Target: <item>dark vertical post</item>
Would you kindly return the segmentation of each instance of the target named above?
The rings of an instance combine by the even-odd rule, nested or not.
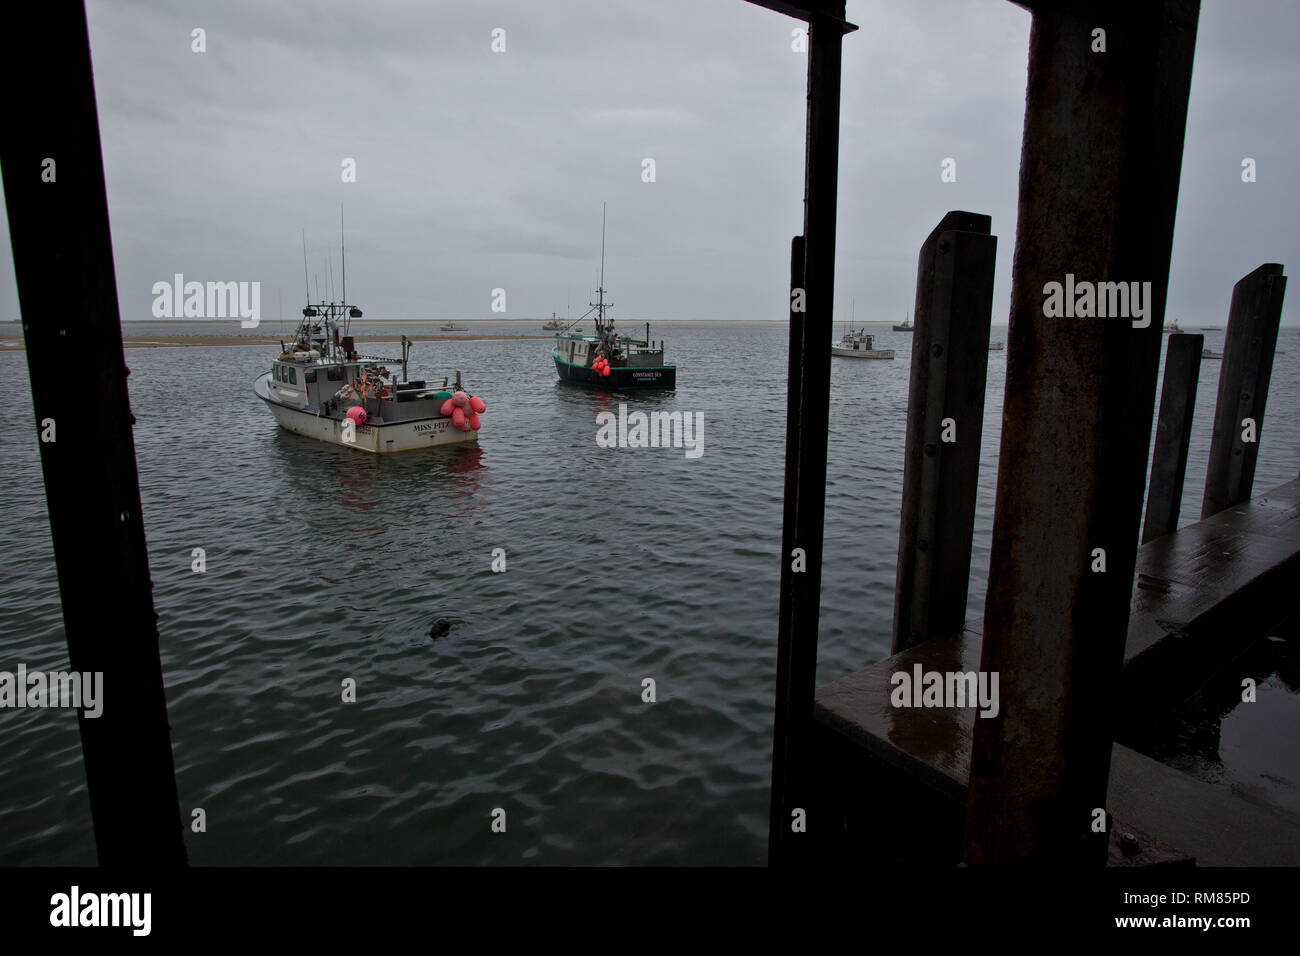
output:
[[[1203,335],[1176,333],[1171,335],[1168,342],[1142,538],[1143,543],[1173,532],[1177,529],[1193,420],[1204,339]]]
[[[798,379],[792,379],[788,398],[787,457],[778,634],[777,696],[775,714],[769,859],[772,864],[792,862],[797,856],[791,842],[804,836],[792,831],[792,811],[805,808],[806,778],[801,750],[812,715],[818,634],[827,444],[825,414],[829,403],[838,167],[841,48],[844,31],[843,3],[837,3],[838,18],[818,13],[810,19],[804,245],[803,294],[804,317],[797,351]],[[802,554],[796,566],[795,548]]]
[[[965,621],[986,387],[996,245],[988,215],[950,211],[924,242],[919,255],[894,619],[893,650],[896,654],[933,636],[960,631]]]
[[[965,860],[969,865],[1040,864],[1102,866],[1106,860],[1107,836],[1092,829],[1106,803],[1109,762],[1135,566],[1199,3],[1195,0],[1132,1],[1034,0],[1029,57],[1000,460],[981,669],[999,675],[1000,712],[975,721],[965,837]],[[1106,319],[1089,309],[1075,281],[1137,284],[1144,315],[1111,286]],[[1071,299],[1072,312],[1048,317],[1046,303],[1055,281],[1058,303]],[[1105,52],[1094,52],[1097,28],[1105,29]]]
[[[102,673],[102,715],[79,717],[88,792],[100,863],[109,866],[181,865],[185,858],[133,444],[103,168],[85,12],[81,4],[22,5],[7,12],[8,55],[0,58],[0,77],[8,94],[0,157],[36,423],[69,653],[72,670]],[[67,387],[65,373],[70,365],[80,370],[77,389]],[[31,63],[49,64],[36,80]]]
[[[1238,281],[1234,286],[1229,313],[1201,517],[1205,519],[1237,503],[1250,500],[1286,283],[1282,265],[1268,262]],[[1245,419],[1251,419],[1253,435],[1249,435]]]

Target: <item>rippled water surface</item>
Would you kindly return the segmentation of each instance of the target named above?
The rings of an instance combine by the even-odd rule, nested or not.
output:
[[[376,459],[280,431],[249,387],[273,356],[262,346],[129,350],[137,448],[181,805],[206,810],[208,833],[186,835],[194,864],[449,863],[763,863],[766,853],[785,414],[786,329],[783,324],[661,325],[654,329],[680,367],[676,392],[620,398],[557,384],[546,341],[510,340],[417,344],[412,379],[462,369],[470,389],[488,402],[480,444]],[[888,654],[911,336],[882,331],[877,344],[899,350],[895,362],[834,360],[819,680],[827,681]],[[1,352],[15,426],[0,433],[0,483],[8,513],[0,556],[0,669],[68,666],[23,352]],[[1,711],[7,748],[0,770],[0,863],[92,863],[95,855],[73,711]],[[1300,458],[1300,339],[1284,329],[1269,399],[1256,490],[1294,478]],[[633,408],[704,412],[704,457],[690,461],[680,449],[599,449],[594,416],[623,402]],[[1006,352],[992,352],[969,614],[982,615]],[[1183,514],[1185,523],[1198,515],[1220,363],[1204,363]],[[491,574],[492,549],[506,549],[507,573]],[[191,572],[192,548],[206,549],[207,573]],[[506,810],[507,833],[490,832],[492,810]],[[341,702],[343,679],[356,680],[357,703]],[[641,701],[645,677],[656,680],[657,703]],[[444,637],[427,636],[437,617],[454,624]],[[1220,350],[1223,332],[1206,332],[1207,346]]]

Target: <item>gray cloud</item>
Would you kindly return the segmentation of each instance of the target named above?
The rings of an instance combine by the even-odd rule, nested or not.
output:
[[[264,315],[273,318],[279,293],[291,315],[303,297],[300,229],[308,232],[309,269],[326,289],[331,249],[337,276],[338,202],[347,204],[350,297],[373,318],[489,317],[491,289],[506,288],[510,316],[539,316],[584,302],[597,280],[601,201],[609,202],[607,284],[623,318],[784,318],[790,237],[801,230],[806,59],[789,48],[795,21],[737,0],[593,3],[565,0],[464,3],[129,3],[92,0],[88,8],[123,317],[148,319],[152,284],[180,272],[195,280],[261,280]],[[991,214],[1000,243],[993,321],[1005,322],[1008,306],[1029,14],[1004,0],[952,0],[924,4],[850,0],[849,15],[862,28],[845,39],[837,296],[840,319],[854,298],[858,319],[897,319],[912,306],[918,245],[946,210],[960,208]],[[1294,51],[1300,8],[1287,2],[1207,2],[1202,11],[1172,268],[1170,314],[1187,324],[1223,324],[1232,282],[1264,260],[1297,265],[1296,188],[1286,165],[1300,128]],[[0,316],[17,317],[8,234],[0,239]],[[941,184],[938,164],[949,155],[958,162],[958,182]],[[1260,163],[1257,184],[1239,182],[1244,155]],[[207,30],[207,54],[189,52],[193,27]],[[342,158],[357,159],[358,183],[340,182]],[[494,27],[506,29],[507,53],[489,51]],[[640,181],[645,156],[656,160],[657,183]]]

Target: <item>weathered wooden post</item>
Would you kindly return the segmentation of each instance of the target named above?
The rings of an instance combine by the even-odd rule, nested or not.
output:
[[[1177,530],[1204,340],[1204,335],[1177,333],[1169,336],[1152,461],[1142,539],[1144,543]]]
[[[844,0],[805,0],[791,4],[777,0],[753,0],[753,3],[809,20],[808,104],[802,275],[797,273],[798,239],[792,249],[792,311],[802,310],[798,341],[792,315],[792,374],[788,393],[787,448],[778,631],[778,651],[769,850],[771,864],[794,862],[800,848],[795,844],[816,821],[796,820],[807,808],[806,742],[812,715],[818,633],[827,447],[825,412],[829,404],[838,167],[842,35],[857,28],[844,20]]]
[[[36,423],[71,669],[102,674],[102,714],[79,717],[88,792],[100,864],[111,866],[183,865],[185,858],[133,444],[104,179],[85,12],[81,4],[22,5],[8,11],[7,35],[20,39],[24,55],[0,57],[0,77],[8,94],[0,157]],[[86,372],[75,389],[66,386],[69,362]],[[29,70],[32,62],[50,65],[35,80]]]
[[[1075,0],[1022,0],[1032,15],[1000,460],[981,669],[999,675],[1001,707],[996,717],[975,720],[963,859],[972,866],[1026,863],[1103,865],[1106,857],[1105,815],[1109,762],[1135,567],[1199,3],[1195,0],[1144,0],[1128,3]]]
[[[1252,489],[1286,283],[1282,265],[1268,262],[1236,282],[1231,299],[1203,502],[1202,519],[1250,498]]]
[[[985,397],[996,247],[989,216],[957,211],[948,213],[925,241],[919,255],[892,650],[896,653],[932,637],[957,632],[965,623]]]

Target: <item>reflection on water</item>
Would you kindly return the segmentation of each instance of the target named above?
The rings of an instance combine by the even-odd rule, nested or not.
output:
[[[259,347],[130,350],[127,354],[145,520],[182,808],[204,807],[221,829],[187,842],[195,864],[450,863],[763,863],[766,845],[783,479],[788,329],[778,324],[662,328],[679,373],[676,391],[613,394],[558,384],[547,340],[423,344],[410,375],[433,379],[459,367],[489,406],[478,443],[389,456],[363,454],[281,431],[248,386],[271,357]],[[827,515],[818,679],[824,682],[889,654],[911,336],[882,329],[877,342],[898,352],[895,362],[834,361],[828,423]],[[0,862],[93,863],[94,856],[76,721],[69,713],[3,714],[7,758],[0,764]],[[0,662],[52,669],[67,661],[37,448],[30,429],[0,429],[0,481],[10,529],[0,550]],[[597,447],[597,414],[620,407],[705,414],[705,454]],[[1292,478],[1300,446],[1300,349],[1276,363],[1255,486],[1264,489]],[[982,614],[1006,353],[992,354],[968,615]],[[1182,514],[1197,514],[1219,364],[1204,365]],[[0,374],[26,382],[23,353],[0,353]],[[489,832],[489,812],[499,805],[509,814],[508,836]],[[32,421],[28,390],[19,388],[14,420]],[[191,572],[191,548],[206,548],[207,573]],[[356,680],[357,702],[341,702],[342,680]],[[657,703],[640,698],[645,677],[657,681]],[[505,549],[509,570],[492,573],[493,550]]]

